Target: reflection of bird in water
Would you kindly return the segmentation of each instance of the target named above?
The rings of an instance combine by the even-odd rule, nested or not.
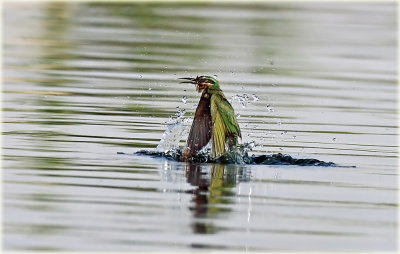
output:
[[[212,157],[215,158],[220,156],[226,152],[227,148],[231,150],[239,145],[238,139],[241,135],[240,129],[232,106],[227,100],[219,86],[219,82],[215,78],[208,76],[199,76],[195,78],[181,78],[186,80],[181,83],[191,83],[196,85],[196,90],[202,93],[191,128],[185,149],[181,158],[182,161],[188,161],[198,153],[212,138]]]
[[[190,184],[197,187],[195,190],[189,191],[194,195],[193,200],[194,205],[191,209],[193,212],[195,218],[206,218],[216,216],[218,213],[231,211],[226,208],[221,208],[220,204],[227,204],[232,201],[226,197],[234,195],[232,189],[236,184],[236,173],[242,168],[230,167],[226,165],[218,164],[213,164],[211,171],[211,177],[207,178],[200,164],[187,164],[186,172],[187,180]],[[193,225],[194,232],[202,234],[207,233],[214,233],[217,229],[211,222],[197,221]]]

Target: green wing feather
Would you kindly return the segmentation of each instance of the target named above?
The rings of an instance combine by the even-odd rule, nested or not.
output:
[[[221,155],[226,152],[225,144],[226,142],[226,138],[229,137],[237,138],[237,136],[241,137],[241,134],[239,126],[237,122],[233,107],[231,105],[224,96],[222,92],[216,93],[211,96],[211,108],[212,126],[213,124],[212,133],[212,137],[213,141],[212,152],[213,157],[217,157]]]

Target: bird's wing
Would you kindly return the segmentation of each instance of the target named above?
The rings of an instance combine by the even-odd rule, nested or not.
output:
[[[207,145],[211,138],[211,120],[210,103],[210,99],[203,96],[200,99],[198,106],[196,110],[194,118],[190,131],[187,142],[187,147],[189,150],[190,155],[194,155],[198,153],[203,147]]]
[[[213,137],[213,147],[212,151],[213,153],[213,157],[217,157],[221,155],[226,152],[225,144],[226,140],[226,136],[241,136],[239,125],[238,125],[234,111],[230,103],[226,99],[223,94],[213,94],[211,98],[211,112],[213,128],[212,139]]]
[[[212,95],[211,102],[211,113],[213,116],[213,108],[215,113],[217,110],[220,114],[223,122],[226,128],[226,134],[232,136],[237,136],[241,137],[241,133],[239,125],[236,118],[234,110],[232,106],[228,101],[223,94],[217,93],[219,94],[216,94]]]
[[[213,124],[212,133],[212,140],[213,138],[212,147],[212,155],[214,158],[219,156],[225,153],[226,149],[225,148],[226,132],[226,127],[225,125],[222,117],[215,100],[215,99],[212,98],[217,95],[213,95],[211,100],[211,104],[212,126]]]

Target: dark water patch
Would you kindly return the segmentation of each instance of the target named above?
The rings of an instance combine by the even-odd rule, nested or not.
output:
[[[356,167],[354,166],[345,166],[339,165],[333,162],[327,162],[316,159],[310,158],[305,159],[303,158],[295,158],[289,155],[280,153],[275,154],[251,155],[252,156],[246,155],[242,156],[239,154],[227,153],[213,160],[208,153],[199,153],[196,157],[192,158],[191,162],[204,163],[234,164],[268,165],[286,165],[309,166],[336,167]],[[175,161],[179,161],[182,154],[182,149],[179,148],[173,151],[160,152],[156,151],[148,150],[140,150],[133,154],[141,155],[150,156],[156,158],[164,158]],[[121,152],[120,152],[117,154],[126,154]],[[241,156],[241,158],[237,159],[238,156]]]

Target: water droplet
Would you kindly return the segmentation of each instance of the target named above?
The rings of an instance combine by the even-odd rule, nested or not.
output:
[[[336,140],[338,139],[334,138],[333,137],[332,142],[336,142]]]
[[[182,99],[181,99],[184,104],[188,103],[187,102],[187,98],[188,100],[187,96],[183,96]]]
[[[236,114],[236,118],[240,118],[242,116],[240,114]]]
[[[153,89],[150,87],[149,87],[148,91],[149,89],[149,91]]]
[[[259,97],[254,94],[252,94],[253,100],[254,101],[258,101],[259,99]]]
[[[142,79],[144,77],[141,75],[139,75],[140,79]]]
[[[232,99],[240,103],[243,109],[244,108],[245,108],[249,102],[250,98],[247,94],[237,94],[233,96],[232,95]]]
[[[186,110],[184,109],[180,109],[174,114],[179,118],[181,118],[186,112]]]
[[[272,112],[275,110],[273,108],[269,103],[266,107],[268,112]]]
[[[250,141],[252,142],[245,143],[244,146],[244,150],[246,151],[250,151],[256,146],[255,141]]]
[[[282,123],[280,119],[278,119],[277,122],[278,125],[281,125]]]

